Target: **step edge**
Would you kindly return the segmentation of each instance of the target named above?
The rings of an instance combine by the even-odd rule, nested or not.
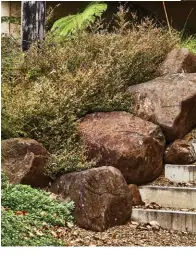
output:
[[[196,191],[196,187],[181,187],[165,186],[157,186],[150,185],[146,186],[139,186],[139,189],[155,189],[160,190],[158,189],[163,190],[175,190],[180,191],[185,190],[192,191]]]
[[[135,211],[149,212],[153,212],[158,213],[156,212],[163,213],[172,214],[170,213],[174,214],[180,214],[191,215],[196,216],[196,212],[187,212],[176,210],[163,210],[159,209],[161,210],[152,209],[148,209],[136,208],[132,208],[132,213],[133,211],[137,212]]]
[[[196,167],[196,164],[165,164],[165,166],[175,166],[178,167],[176,166],[187,167]]]

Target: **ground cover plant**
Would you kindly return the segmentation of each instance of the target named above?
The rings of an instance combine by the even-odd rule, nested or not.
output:
[[[38,189],[34,189],[26,185],[10,185],[6,176],[2,173],[1,207],[2,205],[1,224],[1,246],[57,246],[65,244],[54,235],[55,227],[63,227],[73,222],[73,218],[71,214],[74,206],[72,202],[61,202],[50,196],[50,193]]]
[[[28,52],[23,54],[17,49],[9,53],[11,46],[7,46],[7,40],[2,40],[2,119],[2,138],[23,136],[33,138],[43,143],[52,155],[48,171],[54,175],[69,171],[79,170],[93,166],[96,162],[88,163],[85,156],[85,150],[77,135],[76,127],[78,120],[86,114],[96,111],[109,111],[120,110],[131,111],[131,102],[127,97],[125,91],[128,86],[149,80],[159,75],[156,70],[167,54],[178,42],[178,34],[174,32],[170,33],[165,29],[157,26],[148,19],[144,19],[140,24],[134,20],[126,22],[126,13],[121,6],[113,21],[114,28],[108,30],[107,26],[103,27],[103,22],[99,21],[89,30],[79,31],[57,43],[50,34],[40,46],[33,45]]]

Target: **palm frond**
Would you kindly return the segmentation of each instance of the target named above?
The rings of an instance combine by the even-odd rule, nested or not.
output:
[[[106,4],[102,2],[91,2],[82,13],[79,13],[74,15],[70,15],[62,18],[56,21],[53,25],[51,29],[51,32],[58,36],[67,36],[68,34],[72,34],[78,30],[83,30],[85,29],[94,22],[96,18],[101,16],[103,12],[107,10],[107,4]]]

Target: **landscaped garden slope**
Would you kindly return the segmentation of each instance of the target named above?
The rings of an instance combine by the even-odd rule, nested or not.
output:
[[[66,242],[67,222],[72,221],[71,213],[74,205],[67,201],[61,202],[50,197],[50,193],[17,183],[28,184],[34,187],[46,187],[42,179],[47,178],[48,190],[53,183],[51,190],[56,188],[57,195],[70,194],[72,189],[72,200],[77,201],[75,211],[81,214],[78,218],[83,227],[100,231],[117,224],[122,224],[130,217],[132,204],[125,179],[133,183],[133,177],[136,183],[149,182],[160,175],[162,169],[165,139],[159,126],[131,114],[131,112],[139,113],[132,102],[132,94],[126,89],[140,83],[147,83],[160,75],[160,66],[172,49],[179,46],[179,34],[175,32],[170,33],[166,29],[158,27],[147,19],[140,23],[126,23],[122,15],[116,20],[114,30],[103,28],[101,23],[96,24],[90,31],[79,31],[70,36],[57,41],[49,33],[42,44],[33,44],[28,52],[22,53],[17,42],[9,38],[2,38],[2,137],[5,141],[1,144],[10,143],[11,147],[5,147],[5,151],[18,148],[17,153],[13,156],[3,155],[3,164],[13,176],[10,182],[19,185],[3,184],[2,193],[2,245],[71,245],[71,242]],[[89,134],[94,140],[92,153],[86,148],[87,144],[93,144],[88,139]],[[121,206],[116,210],[118,201],[123,201],[127,207],[127,211]],[[106,164],[106,168],[98,167],[81,172],[81,170]],[[44,170],[46,154],[49,159],[46,171]],[[114,115],[111,127],[106,121]],[[106,158],[100,159],[104,147]],[[135,170],[131,171],[127,169],[130,163]],[[79,177],[83,177],[84,185],[79,181]],[[131,147],[125,146],[122,141],[126,141]],[[152,153],[146,162],[149,149]],[[91,226],[96,217],[96,227]],[[36,171],[37,163],[43,164]],[[91,211],[93,203],[97,211]],[[74,178],[74,182],[69,182],[68,178]],[[68,238],[72,241],[72,230]],[[106,142],[111,138],[115,139],[110,143]],[[115,169],[118,164],[121,171]],[[123,241],[115,243],[121,246]],[[85,215],[87,208],[90,213]],[[81,127],[86,120],[86,126]],[[192,89],[194,80],[189,88]],[[108,165],[115,166],[108,169]],[[107,194],[102,200],[102,195]],[[103,134],[104,129],[108,131]],[[137,169],[141,163],[140,170]],[[157,168],[155,172],[153,166]]]
[[[11,49],[3,39],[2,49],[3,53],[2,70],[3,75],[2,84],[2,137],[6,138],[22,136],[33,138],[43,143],[50,153],[54,154],[56,160],[52,162],[52,172],[76,170],[89,166],[85,161],[85,154],[76,135],[75,127],[78,119],[88,113],[95,111],[131,110],[130,102],[126,97],[125,91],[128,86],[149,80],[157,76],[157,68],[171,49],[177,44],[178,38],[176,34],[171,35],[164,29],[158,28],[147,20],[139,25],[134,25],[129,29],[120,29],[113,32],[99,31],[90,33],[84,32],[58,43],[48,38],[39,48],[35,45],[24,55],[14,52],[9,53]]]

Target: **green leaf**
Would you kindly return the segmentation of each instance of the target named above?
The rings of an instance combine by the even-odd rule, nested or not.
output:
[[[82,13],[79,13],[75,15],[70,15],[62,18],[58,20],[54,23],[52,28],[51,30],[55,35],[60,36],[66,37],[67,35],[72,34],[78,30],[84,30],[94,22],[96,18],[101,16],[103,12],[107,10],[107,4],[100,2],[91,2]]]

